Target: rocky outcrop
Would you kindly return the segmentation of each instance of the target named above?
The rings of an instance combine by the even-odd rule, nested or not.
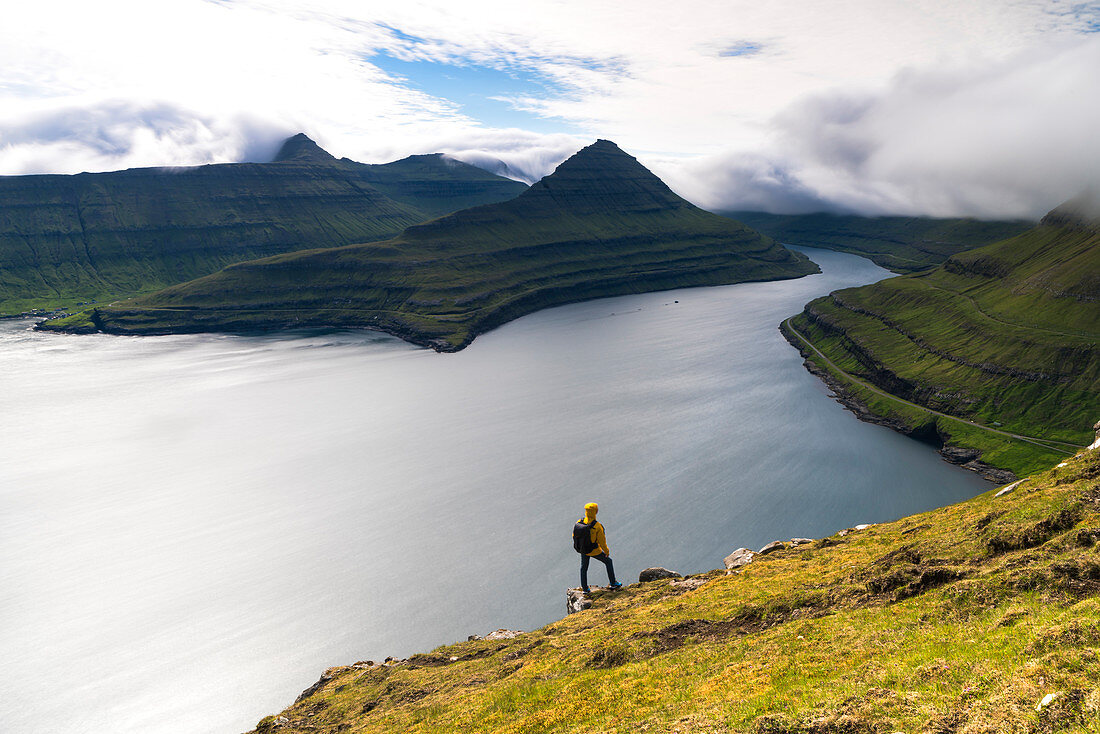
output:
[[[706,575],[678,580],[673,580],[668,583],[675,590],[684,592],[694,590],[706,584],[710,579]]]
[[[724,564],[728,574],[735,571],[752,562],[757,554],[756,552],[746,548],[739,548],[724,558]]]
[[[571,588],[567,590],[567,614],[572,614],[592,608],[592,599],[580,588]]]
[[[682,578],[682,574],[675,572],[663,567],[651,567],[642,571],[639,575],[639,583],[643,583],[661,579]]]
[[[766,555],[785,548],[787,547],[787,543],[777,540],[769,543],[764,546],[758,551],[758,555]]]
[[[939,451],[940,455],[947,461],[979,474],[989,481],[1000,483],[1010,482],[1017,479],[1016,475],[1010,471],[997,468],[979,460],[981,453],[978,449],[944,446]]]

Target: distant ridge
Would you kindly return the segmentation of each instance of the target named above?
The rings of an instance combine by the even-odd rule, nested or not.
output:
[[[1017,235],[1034,226],[1034,221],[1015,220],[987,221],[972,219],[888,216],[870,217],[824,213],[781,215],[755,211],[722,211],[722,213],[786,244],[825,248],[865,256],[881,266],[899,273],[910,273],[929,269],[942,263],[952,255]]]
[[[235,265],[216,274],[133,301],[49,326],[64,329],[100,329],[121,334],[272,329],[307,326],[359,326],[382,330],[444,352],[464,348],[479,334],[537,309],[584,299],[681,287],[798,277],[818,270],[811,262],[738,223],[697,208],[673,193],[661,180],[611,142],[601,139],[562,163],[557,170],[511,200],[474,207],[407,229],[400,237],[384,242],[286,255]],[[401,161],[391,165],[439,165],[422,159]]]
[[[392,237],[409,225],[466,207],[509,199],[525,190],[527,186],[458,162],[427,155],[381,165],[367,165],[331,156],[302,133],[285,140],[274,162],[222,164],[170,169],[146,168],[96,174],[0,176],[0,316],[36,309],[70,308],[83,302],[115,300],[206,275],[232,263],[285,252],[366,242]]]

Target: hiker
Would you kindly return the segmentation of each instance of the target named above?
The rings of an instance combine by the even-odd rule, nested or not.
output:
[[[598,506],[595,502],[584,505],[585,516],[575,524],[573,533],[575,550],[581,554],[580,581],[584,593],[590,593],[587,576],[590,559],[598,560],[605,565],[608,576],[610,589],[616,589],[621,588],[622,584],[616,581],[612,562],[606,542],[604,527],[596,519]]]

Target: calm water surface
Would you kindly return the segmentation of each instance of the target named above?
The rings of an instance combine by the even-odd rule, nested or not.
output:
[[[584,502],[597,500],[619,574],[627,582],[651,564],[689,572],[715,568],[730,550],[794,536],[818,537],[860,522],[880,522],[960,500],[988,488],[979,478],[943,463],[931,449],[877,426],[862,424],[836,404],[777,332],[777,324],[817,294],[886,277],[887,272],[855,256],[810,249],[825,273],[793,281],[695,289],[596,301],[540,312],[483,336],[461,354],[441,355],[374,334],[346,332],[269,337],[189,336],[147,338],[43,335],[26,330],[29,322],[0,322],[0,686],[0,732],[238,733],[287,705],[328,666],[410,653],[502,627],[530,629],[562,616],[565,587],[576,584],[577,561],[568,536]]]

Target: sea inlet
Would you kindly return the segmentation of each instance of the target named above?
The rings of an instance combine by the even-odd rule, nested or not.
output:
[[[990,488],[979,477],[944,463],[930,447],[857,419],[837,404],[778,332],[777,325],[817,295],[891,275],[859,256],[806,249],[824,273],[796,280],[682,290],[586,302],[535,313],[480,337],[460,354],[437,354],[370,331],[149,337],[65,336],[32,332],[28,321],[0,321],[0,691],[0,731],[28,733],[199,734],[240,732],[292,702],[327,666],[408,654],[503,627],[528,630],[563,616],[565,587],[578,583],[570,532],[586,501],[598,501],[619,576],[631,582],[642,568],[658,564],[686,573],[716,568],[731,550],[796,536],[819,537],[858,523],[876,523],[958,501]]]

